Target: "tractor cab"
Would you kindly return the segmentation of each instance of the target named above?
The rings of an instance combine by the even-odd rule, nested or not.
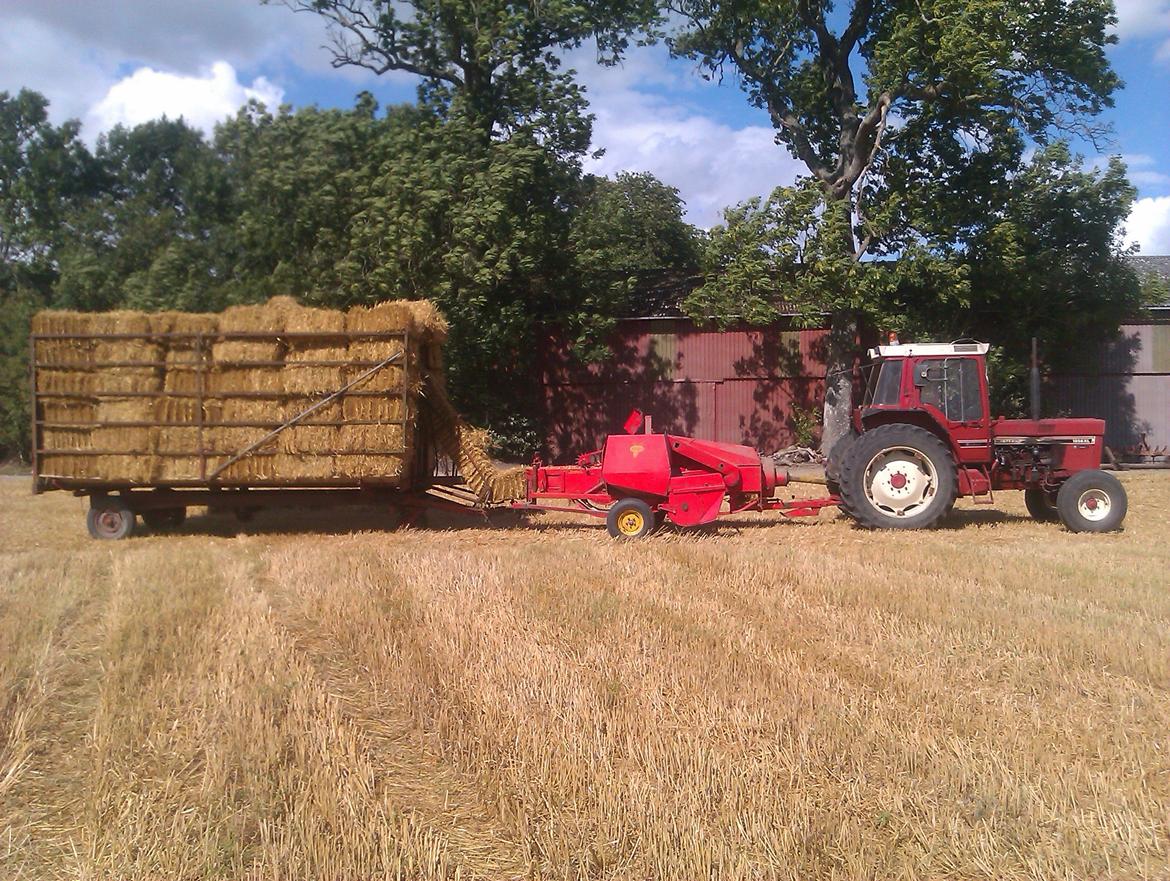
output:
[[[909,422],[943,434],[949,439],[960,462],[988,462],[991,458],[991,423],[986,365],[989,344],[976,342],[885,345],[871,350],[865,394],[854,414],[854,427],[859,432],[893,422]]]

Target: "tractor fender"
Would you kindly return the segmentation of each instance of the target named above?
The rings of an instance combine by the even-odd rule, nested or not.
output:
[[[959,452],[945,428],[927,412],[917,409],[898,409],[881,407],[864,409],[861,413],[862,430],[867,431],[882,425],[893,424],[909,424],[932,432],[945,444],[957,461]]]

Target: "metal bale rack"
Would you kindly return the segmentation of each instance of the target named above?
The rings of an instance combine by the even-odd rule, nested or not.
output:
[[[435,477],[437,458],[459,452],[438,449],[458,422],[443,394],[439,348],[444,333],[440,321],[403,320],[385,329],[349,328],[346,314],[281,304],[295,316],[328,319],[329,329],[165,330],[165,317],[131,313],[85,315],[47,312],[36,317],[30,339],[34,492],[66,490],[92,498],[87,524],[95,538],[121,538],[133,531],[138,515],[154,527],[178,526],[191,506],[232,509],[244,517],[260,507],[375,503],[414,512],[424,506],[483,507],[484,497],[454,488],[460,477]],[[301,387],[287,388],[295,372],[310,379]],[[411,315],[412,304],[382,304],[400,307],[394,315]],[[220,316],[178,316],[213,324]],[[364,311],[367,323],[377,318],[376,307]]]

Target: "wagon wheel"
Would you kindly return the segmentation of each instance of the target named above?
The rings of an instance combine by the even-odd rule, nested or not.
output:
[[[125,502],[118,500],[91,505],[86,517],[87,529],[92,538],[103,540],[120,540],[128,537],[133,533],[136,523],[136,515]]]

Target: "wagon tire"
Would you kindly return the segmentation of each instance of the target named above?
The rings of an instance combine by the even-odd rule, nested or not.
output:
[[[936,435],[920,427],[904,424],[893,424],[877,427],[860,435],[840,465],[840,493],[842,510],[863,526],[869,528],[904,529],[929,528],[950,512],[957,496],[956,466],[951,451]]]
[[[1057,504],[1052,495],[1041,487],[1035,486],[1024,489],[1024,503],[1029,514],[1036,520],[1042,522],[1054,522],[1060,519]]]
[[[87,529],[92,538],[102,540],[119,540],[127,538],[134,533],[136,522],[136,514],[122,501],[91,506],[86,516]]]
[[[649,505],[639,499],[627,498],[614,504],[607,515],[607,528],[610,535],[615,538],[634,539],[648,536],[657,526],[657,520]]]
[[[1126,515],[1128,507],[1127,495],[1121,482],[1111,474],[1098,470],[1088,470],[1075,473],[1063,483],[1057,495],[1057,510],[1061,521],[1071,532],[1084,532],[1103,533],[1119,529]]]
[[[142,516],[143,520],[148,527],[159,530],[179,528],[186,521],[187,512],[185,507],[151,509],[143,511]]]

